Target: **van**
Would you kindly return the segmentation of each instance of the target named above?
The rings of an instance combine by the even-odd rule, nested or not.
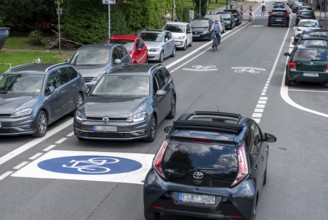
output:
[[[171,31],[175,44],[175,45],[177,48],[181,48],[185,50],[186,50],[188,46],[192,47],[192,32],[190,24],[185,22],[168,22],[164,25],[163,30]]]

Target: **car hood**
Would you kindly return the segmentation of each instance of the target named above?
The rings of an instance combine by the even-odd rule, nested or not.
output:
[[[75,68],[81,73],[82,77],[94,77],[100,74],[103,74],[107,72],[107,66],[100,66],[82,65],[74,65]]]
[[[183,38],[187,35],[184,33],[173,33],[172,31],[172,35],[173,39],[179,39],[179,37],[183,37]]]
[[[161,48],[164,43],[165,42],[159,42],[149,41],[145,41],[145,43],[148,49],[153,48]]]
[[[151,98],[150,97],[128,98],[118,98],[108,97],[88,96],[84,104],[79,109],[88,117],[103,117],[105,116],[119,118],[126,118],[132,115],[140,112],[145,111]]]
[[[34,104],[37,100],[36,96],[18,96],[14,94],[1,94],[0,97],[0,113],[3,114],[10,114],[18,110],[19,110],[30,107]]]

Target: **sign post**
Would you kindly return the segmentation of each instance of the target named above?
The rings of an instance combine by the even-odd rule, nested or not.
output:
[[[103,5],[104,4],[107,4],[108,6],[108,38],[110,38],[110,5],[112,4],[116,4],[116,0],[102,0]]]
[[[58,38],[59,50],[59,54],[61,54],[61,29],[60,22],[61,24],[60,18],[62,14],[62,10],[63,11],[61,7],[60,6],[60,5],[59,1],[57,7],[56,11],[58,16]]]

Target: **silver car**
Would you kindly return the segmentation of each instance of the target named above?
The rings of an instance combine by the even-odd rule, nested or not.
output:
[[[148,50],[148,60],[150,61],[154,61],[163,62],[164,59],[170,56],[174,57],[176,53],[176,49],[174,40],[170,31],[162,30],[157,30],[159,31],[153,30],[155,31],[143,31],[140,33],[140,37],[142,38],[147,46]]]
[[[15,67],[0,75],[0,135],[8,135],[31,134],[36,137],[40,137],[45,135],[47,131],[48,125],[69,113],[74,112],[77,105],[83,101],[86,89],[82,76],[77,72],[73,66],[66,63],[62,64],[38,64],[27,64]]]

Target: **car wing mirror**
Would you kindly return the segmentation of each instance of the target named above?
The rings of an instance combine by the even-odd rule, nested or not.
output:
[[[168,38],[165,38],[165,42],[169,41],[168,40]]]
[[[115,59],[114,62],[114,64],[121,64],[123,62],[119,59]]]
[[[289,52],[285,52],[284,55],[285,56],[290,56],[290,53]]]
[[[156,94],[156,95],[161,96],[163,96],[167,94],[168,93],[164,90],[161,89],[157,91]]]
[[[265,138],[264,140],[267,142],[271,142],[272,143],[277,141],[277,139],[274,135],[267,133],[264,134]]]
[[[46,90],[46,95],[50,95],[50,94],[54,93],[55,89],[55,87],[53,86],[49,86]]]
[[[167,126],[169,127],[165,127],[164,130],[165,133],[170,133],[170,132],[172,128],[172,126]]]

